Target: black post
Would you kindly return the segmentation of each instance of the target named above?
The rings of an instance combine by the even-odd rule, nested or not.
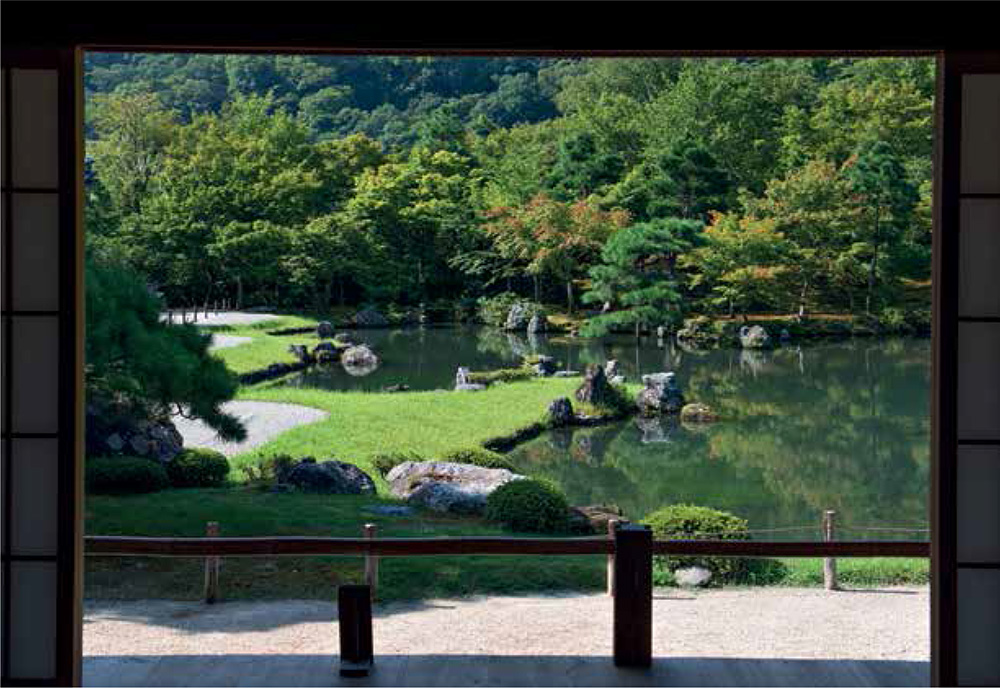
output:
[[[340,675],[347,677],[368,677],[373,661],[371,588],[367,585],[340,585],[338,592],[338,609],[340,633]]]
[[[613,641],[614,663],[619,666],[648,667],[652,664],[652,534],[649,526],[634,524],[620,524],[615,533],[615,562],[614,566],[615,594],[613,605]]]

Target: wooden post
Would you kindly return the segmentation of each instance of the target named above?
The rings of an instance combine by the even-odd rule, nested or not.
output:
[[[607,596],[614,596],[614,578],[615,556],[613,553],[608,555],[607,562]],[[607,532],[609,540],[614,540],[616,531],[619,524],[619,519],[609,519],[607,525]]]
[[[829,557],[824,559],[823,567],[824,571],[824,586],[826,590],[835,590],[840,589],[837,582],[836,559]],[[830,510],[826,510],[823,514],[823,520],[822,524],[823,534],[823,538],[825,542],[831,542],[835,540],[835,531],[836,511]]]
[[[370,588],[373,601],[377,594],[379,556],[366,553],[364,565],[364,582]],[[369,523],[363,526],[364,537],[368,539],[375,539],[377,536],[377,525]]]
[[[341,585],[338,591],[338,610],[340,637],[340,675],[348,677],[363,677],[369,674],[373,661],[372,618],[371,591],[367,585]]]
[[[213,604],[218,600],[219,584],[219,574],[221,558],[216,556],[212,556],[205,559],[204,599],[207,604]],[[218,537],[220,533],[219,523],[214,521],[206,523],[206,537]]]
[[[620,524],[615,533],[615,594],[613,602],[613,643],[614,663],[619,666],[648,667],[652,661],[652,533],[648,525]]]

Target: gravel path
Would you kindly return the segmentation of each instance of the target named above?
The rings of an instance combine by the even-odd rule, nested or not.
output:
[[[210,350],[214,350],[234,347],[254,341],[252,337],[217,334],[213,334],[210,347]]]
[[[757,588],[698,591],[658,590],[654,600],[653,652],[655,656],[808,659],[925,660],[929,658],[929,595],[927,587],[830,592],[821,589]],[[471,598],[377,605],[373,633],[378,655],[520,655],[529,647],[533,654],[574,656],[611,655],[612,600],[604,595],[569,594],[556,596]],[[209,606],[195,602],[150,601],[117,603],[90,601],[85,605],[84,652],[86,656],[198,654],[338,654],[336,604],[313,601],[232,602]]]
[[[202,422],[175,417],[174,423],[183,438],[185,447],[198,447],[214,449],[229,457],[267,442],[283,432],[298,426],[316,422],[328,416],[327,412],[314,408],[292,404],[256,401],[230,401],[222,405],[222,411],[234,414],[242,420],[247,430],[247,438],[243,442],[227,443],[220,440],[215,431]]]
[[[237,326],[254,324],[278,319],[279,315],[264,313],[252,313],[233,311],[221,311],[217,313],[210,311],[206,317],[203,313],[199,313],[197,322],[192,324],[206,327],[226,325]],[[179,322],[179,310],[175,315],[175,322]],[[166,313],[161,313],[161,319],[166,319]],[[188,317],[190,321],[191,316],[189,312]]]

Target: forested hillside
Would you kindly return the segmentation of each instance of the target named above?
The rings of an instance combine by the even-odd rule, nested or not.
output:
[[[574,309],[583,301],[605,309],[589,330],[671,321],[687,313],[844,312],[899,318],[914,306],[907,289],[929,278],[933,65],[932,59],[608,59],[335,57],[102,54],[89,56],[86,67],[89,177],[87,217],[92,259],[130,266],[177,305],[228,296],[244,306],[324,307],[337,302],[415,303],[480,297],[507,290]]]

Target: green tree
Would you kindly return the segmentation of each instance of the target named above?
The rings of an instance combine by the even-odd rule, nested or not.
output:
[[[169,413],[202,420],[227,440],[243,440],[246,434],[239,420],[221,409],[220,405],[234,397],[238,382],[221,361],[209,354],[210,336],[202,333],[193,325],[168,325],[160,320],[161,303],[140,279],[123,266],[89,261],[86,268],[87,283],[86,380],[88,395],[100,397],[154,414]]]
[[[604,246],[601,253],[602,263],[590,269],[591,289],[583,295],[583,302],[611,304],[611,309],[588,320],[583,330],[585,336],[600,336],[619,325],[634,325],[638,337],[641,325],[662,322],[682,299],[674,268],[678,254],[688,250],[695,244],[703,226],[698,221],[675,218],[668,218],[629,226],[613,234]]]
[[[553,196],[559,200],[568,201],[585,198],[606,186],[617,182],[624,171],[624,162],[617,153],[600,150],[592,134],[584,132],[571,135],[559,143],[555,161],[548,176],[547,185]]]
[[[858,239],[865,244],[869,254],[865,312],[871,314],[875,299],[880,272],[891,274],[889,269],[897,251],[898,239],[908,224],[918,200],[917,191],[907,177],[903,166],[888,144],[880,141],[862,148],[853,162],[848,164],[845,173],[851,183],[852,201],[859,212]],[[886,259],[880,263],[884,253]]]

